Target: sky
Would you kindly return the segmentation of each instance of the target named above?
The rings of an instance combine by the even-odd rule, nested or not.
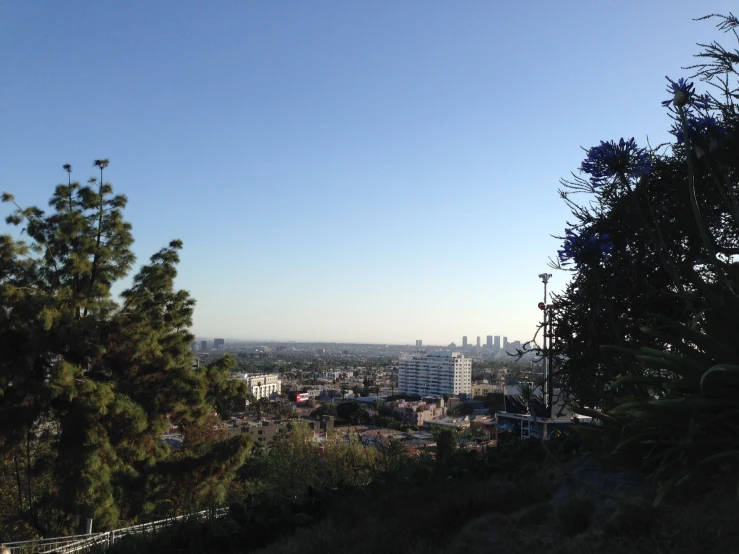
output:
[[[527,1],[523,2],[414,0],[130,1],[0,1],[0,190],[12,192],[20,204],[46,206],[56,184],[66,180],[62,165],[69,162],[81,183],[94,174],[92,160],[109,158],[106,180],[130,199],[125,214],[133,226],[138,265],[175,237],[184,241],[177,284],[197,300],[192,331],[200,338],[315,341],[444,344],[496,334],[525,342],[534,334],[544,289],[537,274],[551,272],[550,290],[561,291],[571,274],[547,269],[548,259],[556,255],[569,213],[557,194],[560,179],[577,170],[587,148],[605,140],[634,137],[641,145],[669,140],[669,119],[659,103],[667,97],[665,76],[684,77],[700,42],[731,41],[709,22],[692,20],[708,13],[727,13],[736,7],[730,0]],[[17,233],[0,223],[0,233]]]

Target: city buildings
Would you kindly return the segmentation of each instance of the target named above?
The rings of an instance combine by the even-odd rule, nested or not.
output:
[[[282,383],[277,374],[239,374],[238,377],[246,381],[252,395],[257,399],[264,397],[268,398],[272,396],[281,394],[281,387]]]
[[[423,401],[412,402],[408,402],[404,400],[399,400],[392,411],[401,418],[404,422],[412,425],[423,426],[426,421],[439,417],[446,416],[446,409]]]
[[[459,353],[440,353],[430,354],[417,353],[402,355],[399,361],[398,369],[398,391],[403,393],[424,396],[433,396],[467,394],[471,394],[471,384],[472,360]]]
[[[201,352],[203,352],[207,351],[208,345],[208,341],[206,340],[202,340],[200,344],[200,348]]]
[[[422,340],[416,340],[416,346],[417,348],[421,348],[422,346]]]
[[[468,341],[468,336],[462,336],[462,344],[461,348],[465,350],[469,348],[485,348],[487,353],[492,353],[494,354],[514,350],[521,347],[521,341],[509,341],[508,337],[504,336],[501,344],[501,336],[487,335],[483,345],[482,336],[477,336],[475,344]],[[420,341],[417,341],[417,347],[420,347]],[[448,348],[452,348],[451,344]]]
[[[495,384],[481,383],[477,383],[471,385],[472,394],[473,398],[480,397],[484,397],[492,393],[503,393],[503,388]]]
[[[221,338],[217,338],[215,339],[214,340],[214,348],[223,347],[225,344],[225,340]]]
[[[269,420],[265,419],[263,420],[246,422],[241,429],[241,433],[248,433],[252,438],[255,444],[261,446],[267,446],[274,440],[277,435],[290,431],[294,424],[292,420]],[[308,426],[316,433],[330,434],[334,428],[334,418],[330,416],[324,416],[319,420],[307,420]]]

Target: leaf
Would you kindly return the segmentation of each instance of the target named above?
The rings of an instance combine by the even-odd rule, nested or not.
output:
[[[734,373],[739,372],[739,366],[732,364],[717,364],[704,373],[699,384],[703,390],[705,382],[709,375],[713,374],[717,372]],[[734,385],[735,386],[739,387],[739,378],[738,377]]]
[[[627,385],[649,385],[662,386],[665,380],[660,377],[633,375],[628,375],[621,377],[615,381],[614,386]]]
[[[649,314],[654,318],[676,331],[680,335],[688,342],[692,342],[715,359],[735,359],[739,358],[739,353],[733,348],[721,342],[706,334],[676,322],[664,316],[657,314]]]
[[[701,372],[705,370],[705,365],[687,356],[683,355],[666,352],[652,348],[644,347],[637,348],[636,356],[640,359],[642,358],[663,360],[665,363],[670,364],[676,367],[680,367],[691,368],[697,371]]]
[[[700,465],[707,465],[726,458],[737,458],[739,461],[739,450],[732,450],[718,453],[701,460]]]

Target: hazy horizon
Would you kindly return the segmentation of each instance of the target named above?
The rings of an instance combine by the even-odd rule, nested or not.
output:
[[[46,208],[55,184],[67,179],[61,164],[71,163],[80,182],[93,175],[92,159],[110,158],[105,180],[130,199],[124,216],[132,222],[138,265],[175,237],[184,240],[178,283],[197,299],[192,333],[204,336],[290,337],[294,340],[396,344],[446,344],[493,334],[524,342],[534,335],[543,291],[538,273],[554,272],[550,290],[562,290],[570,275],[547,269],[548,257],[555,257],[569,214],[557,192],[559,180],[578,168],[586,148],[605,140],[634,137],[640,145],[668,140],[664,76],[686,77],[699,43],[720,38],[712,22],[691,21],[710,12],[728,13],[734,4],[726,0],[595,3],[582,1],[513,3],[420,1],[356,3],[317,0],[313,2],[0,2],[0,69],[8,78],[0,82],[1,148],[6,157],[0,189],[13,193],[20,204]]]
[[[224,339],[227,343],[231,342],[252,343],[259,343],[266,344],[271,343],[287,345],[288,344],[347,344],[370,345],[407,346],[415,347],[415,340],[408,342],[382,341],[346,341],[324,340],[319,339],[313,340],[280,339],[268,338],[243,338],[223,336],[207,335],[196,336],[194,343],[197,343],[202,340]],[[461,341],[451,341],[444,343],[428,343],[424,340],[422,348],[431,347],[448,348],[451,343],[454,342],[456,348],[462,348]],[[528,339],[524,340],[508,336],[509,342],[519,341],[523,344]],[[475,347],[475,338],[469,341],[468,347]],[[485,337],[481,336],[481,347],[485,347]],[[501,349],[502,347],[502,334],[501,336]]]

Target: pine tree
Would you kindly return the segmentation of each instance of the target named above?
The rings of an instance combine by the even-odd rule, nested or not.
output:
[[[72,167],[66,164],[67,183],[58,185],[51,199],[49,215],[35,207],[23,208],[6,192],[1,199],[16,206],[6,223],[21,227],[22,240],[0,235],[0,460],[4,460],[1,487],[12,485],[13,518],[44,534],[74,531],[88,516],[94,519],[96,529],[111,528],[123,516],[130,520],[157,508],[148,497],[152,493],[164,503],[168,492],[177,487],[176,479],[157,480],[162,468],[179,457],[159,437],[172,425],[196,425],[212,413],[208,373],[195,371],[189,346],[194,338],[189,331],[195,302],[186,291],[174,288],[181,241],[174,241],[158,252],[137,273],[130,288],[122,293],[120,304],[111,296],[111,285],[128,274],[134,262],[131,225],[122,218],[127,197],[114,194],[112,186],[103,180],[108,159],[93,162],[101,174],[83,186],[71,179]],[[242,463],[249,444],[239,438],[189,461],[213,482]],[[196,500],[218,498],[200,487]]]
[[[245,403],[249,390],[245,381],[238,379],[232,379],[230,374],[238,367],[236,359],[230,355],[226,355],[208,364],[203,371],[208,387],[206,394],[207,401],[223,419],[229,418],[232,412],[244,410]]]

